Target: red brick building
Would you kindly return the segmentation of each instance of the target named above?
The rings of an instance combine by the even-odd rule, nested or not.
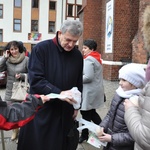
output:
[[[147,53],[145,49],[144,48],[142,32],[141,30],[142,26],[142,15],[146,5],[150,5],[150,1],[148,0],[113,0],[113,10],[114,8],[113,15],[113,45],[112,52],[108,54],[105,50],[105,46],[106,16],[106,5],[112,0],[83,0],[83,6],[81,11],[80,12],[80,20],[83,22],[84,28],[83,36],[81,38],[79,42],[79,49],[82,49],[82,41],[88,38],[92,38],[97,41],[98,45],[98,49],[97,50],[101,53],[103,61],[103,63],[104,79],[109,80],[117,80],[118,78],[118,71],[122,65],[123,65],[130,62],[142,64],[146,64],[147,62]]]

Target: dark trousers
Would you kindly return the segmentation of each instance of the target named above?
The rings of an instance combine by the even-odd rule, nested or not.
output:
[[[99,115],[96,111],[95,109],[91,109],[93,110],[83,111],[81,109],[80,113],[81,111],[82,118],[88,121],[93,121],[95,124],[99,125],[101,122],[102,121],[100,116]],[[81,135],[83,137],[88,139],[88,133],[89,135],[88,130],[89,129],[83,129]]]

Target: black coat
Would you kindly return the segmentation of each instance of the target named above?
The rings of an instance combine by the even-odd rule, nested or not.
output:
[[[0,129],[4,130],[8,130],[18,128],[26,124],[33,119],[34,116],[39,108],[44,105],[43,104],[42,101],[40,97],[36,95],[30,95],[30,94],[26,97],[25,101],[22,102],[22,104],[16,102],[11,105],[7,105],[6,101],[2,101],[1,96],[0,99]]]
[[[31,93],[45,94],[54,93],[59,93],[64,90],[68,90],[73,87],[77,87],[82,93],[82,79],[83,59],[81,54],[79,50],[75,49],[75,48],[69,52],[63,50],[61,46],[57,44],[56,38],[52,40],[47,40],[40,43],[35,46],[32,51],[29,62],[29,81],[31,89],[30,90]],[[56,99],[45,103],[43,108],[38,112],[33,121],[26,125],[25,127],[21,128],[18,146],[18,150],[71,150],[67,146],[67,136],[73,124],[72,116],[74,111],[73,106],[66,102]]]
[[[104,127],[105,132],[112,135],[112,141],[109,143],[108,144],[106,148],[103,149],[107,150],[133,150],[134,148],[134,141],[131,136],[129,132],[125,122],[124,119],[124,112],[125,114],[124,107],[124,103],[123,105],[124,99],[119,96],[116,94],[113,99],[111,104],[110,109],[106,116],[101,123],[100,126]]]

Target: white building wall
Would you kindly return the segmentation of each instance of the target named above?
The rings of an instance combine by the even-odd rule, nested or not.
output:
[[[77,4],[82,5],[82,0],[77,0],[77,2],[76,0]]]
[[[12,40],[18,40],[22,41],[26,43],[36,43],[38,42],[28,40],[28,33],[32,32],[31,31],[31,1],[29,0],[22,0],[22,31],[20,32],[13,32],[13,16],[14,4],[14,0],[0,0],[0,4],[3,4],[3,8],[4,12],[3,19],[0,19],[0,29],[3,29],[3,42],[8,42]],[[49,0],[40,0],[39,7],[39,33],[43,34],[42,35],[42,40],[52,38],[56,35],[54,34],[49,34],[48,31],[48,21],[49,15],[48,17],[49,5]],[[55,0],[56,2],[56,31],[60,29],[61,23],[65,20],[66,10],[66,0]],[[82,4],[82,0],[77,0],[77,3]],[[70,0],[71,3],[74,3],[74,0]],[[69,19],[74,19],[72,18],[66,18]]]
[[[32,32],[31,31],[31,2],[27,0],[22,0],[22,28],[21,39],[23,42],[27,42],[28,40],[28,33]]]
[[[43,0],[41,0],[39,6],[39,33],[43,34],[42,35],[42,40],[44,40],[50,38],[49,34],[48,33],[48,24],[49,20],[48,22],[49,15],[48,17],[49,6],[48,3],[49,5],[49,0],[44,0],[44,3]]]
[[[3,15],[3,19],[0,19],[0,28],[3,29],[3,40],[5,41],[9,41],[10,38],[11,40],[12,34],[11,34],[13,31],[13,27],[10,26],[13,24],[13,17],[12,8],[13,10],[12,5],[13,5],[12,1],[8,1],[10,2],[4,0],[0,0],[0,3],[4,4],[3,5],[4,12]]]

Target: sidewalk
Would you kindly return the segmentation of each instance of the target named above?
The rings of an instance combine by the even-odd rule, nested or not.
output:
[[[105,90],[106,98],[107,99],[103,107],[102,107],[97,110],[101,117],[101,118],[105,118],[104,117],[106,114],[109,108],[110,103],[114,94],[114,93],[118,86],[118,82],[117,81],[115,82],[104,80],[104,86]],[[5,147],[5,149],[3,149],[2,145],[1,132],[0,135],[0,150],[16,150],[17,149],[17,145],[15,141],[11,141],[11,139],[10,139],[12,131],[3,131],[4,135]],[[85,142],[81,143],[83,144],[79,144],[77,150],[100,150],[102,149],[98,149],[92,146]],[[2,97],[3,99],[4,94],[4,90],[0,89],[0,94]],[[81,116],[79,112],[78,117],[79,119]]]

